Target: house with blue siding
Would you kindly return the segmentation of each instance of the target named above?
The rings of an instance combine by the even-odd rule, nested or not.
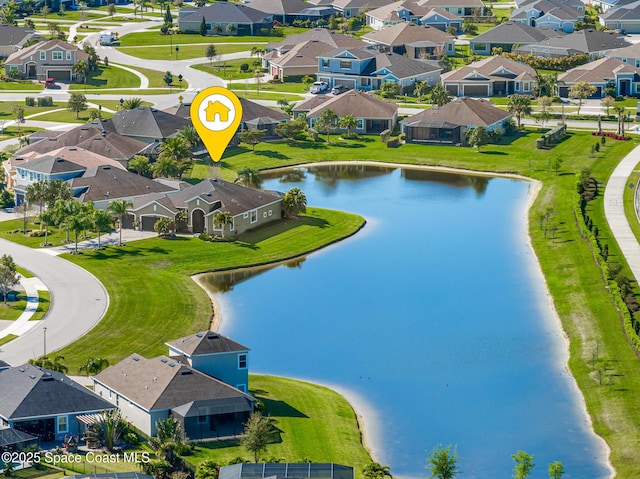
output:
[[[0,426],[8,426],[36,437],[42,442],[63,441],[67,435],[79,436],[83,433],[85,426],[81,420],[81,416],[96,414],[115,407],[91,391],[63,374],[32,365],[26,364],[21,366],[0,370]]]
[[[235,387],[245,393],[248,389],[248,377],[249,365],[248,358],[250,349],[227,337],[212,331],[203,331],[167,343],[170,356],[183,358],[189,366]]]
[[[426,81],[428,85],[433,85],[439,82],[441,69],[429,63],[409,58],[393,53],[380,52],[373,48],[347,48],[345,49],[338,49],[318,57],[318,67],[317,80],[327,82],[331,88],[338,85],[343,85],[351,89],[367,91],[379,90],[382,84],[387,82],[400,83],[403,92],[412,91],[417,81]]]
[[[558,76],[559,87],[558,88],[559,96],[564,97],[568,97],[571,86],[580,81],[585,81],[597,88],[591,98],[596,99],[602,98],[606,96],[606,90],[611,87],[615,89],[615,95],[631,96],[640,94],[640,69],[633,64],[625,63],[621,60],[614,58],[602,58],[576,67]]]
[[[570,33],[574,31],[576,22],[584,22],[584,4],[578,0],[571,2],[563,0],[526,0],[525,2],[519,3],[518,7],[512,13],[510,17],[511,21],[535,27],[546,28],[563,31],[566,33]]]

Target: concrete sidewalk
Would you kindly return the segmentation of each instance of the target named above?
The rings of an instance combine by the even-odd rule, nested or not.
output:
[[[47,291],[49,290],[38,277],[26,278],[20,275],[20,283],[25,290],[27,297],[27,303],[24,311],[19,318],[14,321],[7,327],[0,331],[0,338],[10,335],[20,336],[24,334],[36,325],[38,321],[29,321],[38,308],[39,300],[38,290]]]
[[[636,280],[640,279],[640,245],[632,231],[624,211],[623,195],[626,188],[635,188],[637,185],[628,185],[628,181],[629,177],[640,161],[640,146],[638,146],[628,154],[617,166],[610,177],[605,189],[604,196],[604,206],[606,218],[613,235],[617,242]]]
[[[122,242],[125,243],[132,241],[155,237],[156,237],[158,233],[145,231],[137,231],[130,229],[123,229],[122,234]],[[73,242],[64,245],[47,248],[43,248],[39,250],[54,257],[64,253],[69,253],[75,251],[75,243]],[[120,239],[120,234],[117,230],[110,233],[102,234],[100,240],[100,244],[103,246],[115,244],[119,243]],[[82,241],[78,243],[78,250],[96,248],[98,247],[98,238],[96,237],[89,240]]]

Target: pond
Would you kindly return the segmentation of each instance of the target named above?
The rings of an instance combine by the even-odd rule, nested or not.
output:
[[[535,455],[534,477],[547,477],[547,464],[562,460],[568,478],[593,479],[610,476],[604,443],[591,430],[576,384],[566,368],[567,347],[559,324],[548,303],[544,282],[526,234],[526,211],[535,185],[525,181],[422,170],[354,165],[332,165],[269,175],[263,187],[283,191],[299,185],[312,205],[359,213],[368,223],[356,236],[308,256],[276,267],[207,275],[206,281],[218,297],[223,320],[220,331],[251,348],[250,371],[304,379],[329,385],[344,393],[364,416],[367,436],[379,462],[390,465],[394,476],[427,478],[426,452],[439,445],[456,445],[465,478],[511,477],[513,463],[510,455],[521,449]]]

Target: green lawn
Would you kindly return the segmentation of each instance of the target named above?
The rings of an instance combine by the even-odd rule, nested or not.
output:
[[[0,237],[32,248],[38,248],[44,241],[44,236],[40,237],[26,235],[22,233],[23,227],[23,218],[0,222]],[[47,241],[55,246],[67,244],[64,232],[55,227],[50,227]],[[40,225],[34,222],[36,214],[34,213],[27,218],[27,231],[40,231]]]
[[[19,106],[23,108],[24,112],[24,116],[27,117],[34,114],[43,112],[61,107],[61,103],[59,102],[50,107],[36,107],[26,106],[24,101],[19,102],[15,101],[7,102],[0,102],[0,120],[14,120],[14,115],[13,110],[14,106]]]
[[[18,82],[4,81],[0,81],[0,90],[11,90],[30,91],[39,92],[44,89],[44,85],[39,83],[29,82]]]
[[[0,346],[9,342],[18,337],[17,335],[10,334],[1,338],[0,339]]]
[[[73,123],[87,123],[90,119],[90,112],[99,110],[94,108],[90,108],[76,115],[76,113],[65,109],[60,111],[53,112],[36,117],[34,120],[43,121],[49,121]],[[103,118],[111,118],[114,114],[103,111],[101,114]]]
[[[225,61],[223,62],[213,62],[212,66],[208,63],[193,65],[192,68],[215,75],[225,80],[229,80],[234,81],[254,77],[254,70],[262,65],[259,58],[253,57],[255,58],[245,58]],[[248,69],[244,72],[240,71],[240,66],[243,64],[248,64]],[[261,63],[257,65],[252,64],[257,61]]]
[[[123,247],[110,247],[103,251],[88,251],[80,255],[65,255],[64,257],[93,273],[107,288],[110,298],[109,309],[104,319],[84,337],[60,351],[71,371],[75,371],[86,359],[88,350],[95,356],[108,358],[112,364],[134,352],[150,357],[166,353],[164,342],[208,327],[211,319],[211,304],[205,292],[190,279],[190,275],[200,272],[260,264],[291,258],[314,250],[354,232],[362,225],[363,219],[359,216],[328,210],[309,208],[307,215],[298,219],[279,222],[240,236],[240,241],[235,243],[206,243],[196,238],[180,237],[174,240],[152,239],[130,243]]]
[[[123,47],[116,48],[123,53],[142,59],[159,60],[181,60],[205,57],[206,44],[198,45],[185,45],[179,44],[179,52],[175,51],[176,43],[171,46],[167,43],[166,45],[160,45],[156,47],[141,46]],[[227,54],[245,51],[249,52],[254,44],[236,44],[230,43],[216,45],[218,54]]]
[[[299,95],[287,94],[265,91],[261,88],[259,92],[256,90],[233,90],[237,95],[237,96],[249,99],[256,99],[276,101],[284,98],[290,102],[295,102],[299,100],[303,100],[305,98]]]
[[[136,32],[123,35],[120,39],[120,46],[125,47],[129,46],[172,45],[202,44],[206,45],[212,43],[246,43],[249,51],[252,45],[258,45],[262,43],[274,42],[278,42],[285,37],[267,36],[202,36],[198,34],[175,34],[170,36],[162,34],[155,32]],[[284,30],[284,36],[300,33],[308,30],[304,28],[286,27]]]
[[[49,291],[45,291],[39,290],[38,292],[39,302],[37,310],[34,313],[30,320],[41,320],[44,316],[48,310],[50,306],[50,295]]]
[[[286,81],[282,83],[267,83],[263,81],[260,84],[260,91],[281,92],[303,94],[308,92],[308,88],[300,82],[292,82]],[[230,83],[229,88],[236,90],[244,90],[247,88],[256,90],[257,86],[251,83],[247,84],[238,82],[239,83]]]
[[[75,21],[96,19],[105,17],[106,16],[95,13],[86,12],[82,12],[79,10],[74,11],[72,10],[66,10],[63,15],[56,12],[49,13],[46,17],[41,14],[33,14],[28,16],[27,18],[30,18],[36,22],[39,20],[43,20],[47,22],[55,22],[63,20],[66,21]]]
[[[305,382],[270,376],[250,375],[250,391],[265,404],[265,412],[273,418],[278,432],[273,437],[265,453],[260,457],[272,457],[281,458],[288,462],[301,462],[306,459],[315,462],[334,462],[354,466],[358,478],[362,478],[361,469],[371,461],[362,445],[355,413],[349,403],[336,392],[321,386]],[[228,442],[224,444],[214,443],[198,445],[193,456],[186,456],[185,459],[194,464],[199,464],[202,460],[211,459],[220,464],[224,464],[237,457],[242,457],[247,460],[253,460],[250,454],[240,446]]]
[[[24,311],[27,303],[27,298],[23,291],[19,293],[15,301],[10,301],[5,304],[3,301],[0,301],[0,320],[14,320],[18,319]]]
[[[86,89],[88,93],[98,89],[131,88],[136,88],[140,86],[140,79],[133,73],[118,67],[111,65],[107,67],[101,66],[97,72],[92,72],[87,79]],[[79,90],[84,93],[85,86],[84,82],[80,83],[74,83],[70,85],[70,90]]]

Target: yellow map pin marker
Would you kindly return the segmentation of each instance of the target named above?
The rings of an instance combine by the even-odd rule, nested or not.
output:
[[[223,87],[214,86],[206,88],[196,95],[190,107],[191,120],[214,162],[219,162],[224,152],[237,130],[242,118],[242,106],[237,96],[231,91]]]

